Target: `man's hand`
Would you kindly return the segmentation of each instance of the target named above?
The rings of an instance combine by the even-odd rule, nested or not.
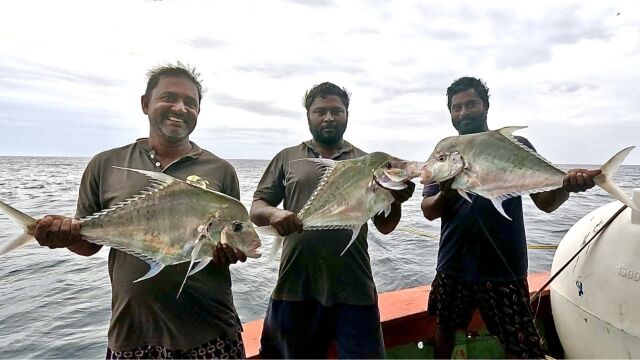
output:
[[[303,225],[302,222],[295,213],[287,210],[278,209],[274,209],[269,217],[269,221],[270,225],[274,227],[278,232],[280,236],[286,236],[295,232],[302,233],[303,229]]]
[[[569,170],[563,181],[562,189],[567,192],[582,192],[587,190],[595,186],[594,177],[601,174],[601,170],[571,169],[573,170]]]
[[[401,190],[389,190],[391,193],[395,201],[399,203],[403,203],[407,201],[407,200],[411,198],[415,190],[415,184],[414,182],[410,180],[406,180],[405,183],[407,186],[405,189]]]
[[[212,258],[213,263],[217,265],[224,266],[237,263],[238,261],[245,262],[247,258],[245,254],[241,251],[234,248],[227,244],[218,243],[215,247],[213,251]]]
[[[41,246],[45,246],[51,248],[51,249],[68,247],[76,244],[81,240],[80,229],[80,223],[72,218],[56,215],[48,215],[38,221],[34,233],[34,237]]]

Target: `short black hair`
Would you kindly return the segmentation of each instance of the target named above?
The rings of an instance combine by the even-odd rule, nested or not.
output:
[[[198,100],[202,101],[202,93],[206,91],[202,86],[200,78],[200,74],[196,71],[195,67],[190,66],[179,61],[177,61],[175,65],[169,63],[152,68],[147,72],[148,80],[145,92],[145,96],[149,98],[153,89],[157,86],[159,81],[162,76],[181,76],[193,82],[197,89],[198,95]]]
[[[350,95],[345,88],[341,88],[334,84],[329,82],[323,82],[323,83],[313,86],[310,90],[306,91],[303,101],[305,107],[307,111],[309,111],[312,103],[319,97],[324,98],[328,96],[333,95],[338,96],[342,101],[347,111],[349,106]]]
[[[451,111],[451,104],[453,96],[459,93],[470,89],[474,89],[476,93],[482,101],[484,105],[485,110],[489,110],[489,89],[484,82],[480,79],[472,77],[461,77],[453,82],[447,89],[447,106],[449,111]]]

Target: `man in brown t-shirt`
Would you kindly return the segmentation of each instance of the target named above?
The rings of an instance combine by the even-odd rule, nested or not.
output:
[[[323,83],[312,88],[305,96],[308,123],[313,139],[280,151],[268,166],[255,192],[251,212],[251,219],[257,225],[271,225],[283,236],[287,236],[284,242],[278,281],[269,303],[261,340],[261,357],[266,358],[326,358],[329,343],[335,339],[339,358],[381,358],[385,356],[375,290],[367,247],[367,225],[363,226],[355,241],[344,255],[340,256],[351,238],[351,230],[302,231],[302,222],[296,215],[310,197],[320,178],[311,166],[309,171],[289,171],[290,161],[306,158],[321,158],[337,160],[351,159],[367,154],[343,139],[347,124],[349,97],[346,91],[331,83]],[[410,198],[415,186],[409,181],[407,190],[393,192],[395,200],[388,218],[381,214],[373,218],[373,223],[380,232],[387,234],[395,228],[401,216],[401,203]],[[281,201],[284,209],[276,208]]]
[[[247,260],[245,254],[219,243],[213,254],[213,262],[191,277],[177,300],[176,296],[188,267],[188,262],[168,267],[153,277],[136,283],[132,282],[143,276],[149,269],[149,265],[136,257],[115,249],[110,249],[108,267],[112,288],[112,314],[108,334],[107,358],[219,358],[223,357],[240,358],[245,357],[241,334],[241,324],[233,303],[229,264]],[[189,141],[189,135],[196,126],[202,95],[202,86],[194,69],[179,63],[155,68],[150,71],[146,91],[141,98],[142,111],[148,116],[150,126],[149,137],[125,146],[100,153],[91,160],[84,172],[80,186],[76,218],[80,218],[108,208],[138,193],[148,185],[148,180],[142,175],[112,168],[116,166],[162,172],[180,179],[194,178],[206,184],[208,188],[239,199],[240,193],[237,175],[230,164]],[[35,236],[40,245],[52,248],[67,247],[71,252],[90,257],[102,247],[82,240],[79,233],[79,224],[76,220],[51,214],[40,220],[35,231]]]

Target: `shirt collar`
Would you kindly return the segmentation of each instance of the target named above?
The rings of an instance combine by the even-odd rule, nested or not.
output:
[[[343,154],[351,152],[354,148],[352,144],[345,140],[344,139],[341,148],[337,150],[337,152],[333,155],[332,159],[336,159],[338,158]],[[308,140],[302,143],[309,150],[317,157],[320,158],[320,152],[316,149],[312,140]]]
[[[189,141],[192,146],[192,147],[191,151],[182,157],[186,157],[197,158],[202,155],[203,150],[195,143],[191,141]],[[151,149],[148,143],[148,138],[140,138],[136,140],[136,142],[147,154],[155,154],[155,150]]]

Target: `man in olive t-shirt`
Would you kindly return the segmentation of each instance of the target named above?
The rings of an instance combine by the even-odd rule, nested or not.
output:
[[[108,266],[112,287],[112,314],[108,334],[107,358],[185,358],[189,357],[210,358],[241,358],[245,356],[241,335],[241,325],[233,303],[229,264],[247,260],[244,254],[226,245],[218,244],[213,254],[213,262],[189,278],[188,282],[177,300],[176,295],[188,268],[187,263],[166,267],[154,277],[138,282],[132,282],[147,273],[150,265],[139,259],[116,249],[110,248]],[[202,88],[196,71],[179,63],[151,69],[146,91],[141,98],[142,111],[148,115],[150,126],[149,138],[138,140],[132,144],[100,153],[91,160],[84,172],[80,186],[76,218],[80,218],[111,207],[139,193],[150,184],[145,176],[111,167],[116,166],[163,172],[179,179],[196,179],[211,189],[239,199],[239,185],[235,171],[230,164],[189,141],[189,135],[195,128],[202,98]],[[73,252],[86,256],[94,255],[102,247],[81,239],[78,221],[55,215],[48,215],[39,221],[34,235],[41,245],[53,248],[66,247]]]
[[[313,87],[305,96],[308,123],[313,139],[280,151],[268,166],[256,190],[251,210],[251,219],[257,225],[271,225],[283,236],[287,236],[284,242],[278,281],[271,298],[264,323],[260,351],[263,358],[325,358],[330,342],[335,339],[339,358],[381,358],[385,356],[377,304],[377,296],[367,249],[367,225],[363,226],[353,245],[341,256],[351,237],[351,230],[302,231],[302,224],[296,214],[304,205],[318,184],[319,178],[313,167],[289,166],[291,161],[306,158],[321,158],[337,160],[351,159],[367,154],[343,139],[347,124],[349,97],[346,91],[328,82]],[[411,181],[406,190],[392,192],[395,198],[390,216],[378,215],[372,221],[381,233],[389,233],[396,227],[401,215],[401,203],[410,198],[415,187]],[[282,201],[284,210],[275,207]]]

